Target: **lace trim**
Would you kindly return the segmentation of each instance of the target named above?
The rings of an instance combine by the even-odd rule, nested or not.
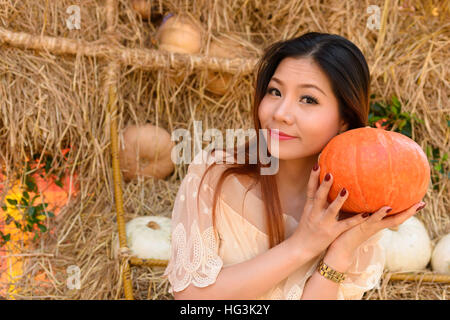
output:
[[[172,252],[172,258],[175,257],[175,259],[171,259],[170,264],[164,273],[168,276],[169,282],[173,285],[171,292],[184,290],[191,282],[198,287],[205,287],[215,282],[218,274],[223,265],[222,259],[217,255],[218,247],[214,235],[212,226],[208,228],[201,233],[197,222],[195,219],[191,226],[191,232],[188,240],[186,242],[186,232],[183,224],[179,223],[174,230],[172,234],[172,243],[173,247]]]
[[[293,285],[289,291],[286,298],[288,300],[299,300],[303,291],[296,283],[295,285]]]

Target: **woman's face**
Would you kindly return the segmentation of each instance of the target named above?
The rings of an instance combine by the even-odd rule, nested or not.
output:
[[[271,138],[267,141],[267,130],[264,134],[270,153],[277,158],[277,154],[272,152],[270,140],[278,138],[279,144],[278,159],[285,160],[302,158],[319,154],[325,146],[340,130],[345,131],[346,127],[339,117],[338,102],[332,91],[331,85],[326,76],[312,59],[302,58],[289,58],[282,59],[268,85],[266,93],[259,106],[258,114],[262,129],[273,129],[272,134],[275,129],[295,138],[284,140],[271,134]]]

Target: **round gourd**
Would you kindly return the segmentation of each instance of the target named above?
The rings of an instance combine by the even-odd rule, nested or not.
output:
[[[178,53],[196,54],[200,52],[202,45],[202,35],[201,30],[197,23],[187,16],[174,15],[165,18],[158,30],[157,36],[156,36],[160,49],[171,52]]]
[[[249,57],[249,53],[238,41],[222,36],[214,39],[210,43],[208,55],[213,57],[222,58],[232,59],[237,58]],[[217,72],[209,70],[207,72],[207,81],[206,90],[215,94],[220,95],[224,95],[230,88],[231,83],[233,75],[229,73],[223,72]]]
[[[171,219],[159,216],[148,216],[135,218],[126,224],[127,245],[130,250],[132,255],[142,259],[154,259],[167,260],[170,258],[171,240]]]
[[[166,130],[150,124],[140,126],[130,126],[125,129],[123,133],[123,143],[120,148],[119,153],[119,159],[124,179],[129,181],[139,176],[146,177],[153,177],[162,179],[169,175],[174,169],[174,164],[171,159],[171,151],[174,145],[170,135]]]
[[[131,4],[134,11],[141,15],[142,19],[146,20],[149,19],[151,11],[151,4],[149,0],[131,0]]]
[[[421,221],[417,218],[413,216],[400,225],[397,230],[383,229],[380,243],[383,247],[385,251],[386,262],[385,263],[385,269],[392,272],[410,272],[424,270],[429,262],[431,257],[432,249],[431,242],[427,230]]]
[[[333,176],[334,180],[327,199],[330,204],[337,196],[344,186],[348,191],[349,195],[343,206],[341,211],[354,213],[375,212],[384,206],[389,206],[393,209],[389,215],[403,211],[420,202],[426,193],[430,180],[430,169],[427,157],[420,146],[411,139],[401,133],[366,127],[349,130],[332,138],[325,147],[319,156],[320,174],[320,183],[329,171]]]
[[[450,274],[450,233],[441,238],[438,242],[434,248],[431,260],[431,264],[433,271],[443,274]]]

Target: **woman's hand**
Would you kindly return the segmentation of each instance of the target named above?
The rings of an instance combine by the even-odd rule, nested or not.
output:
[[[307,188],[307,199],[296,230],[294,232],[289,239],[293,246],[301,244],[302,250],[306,250],[311,257],[314,257],[326,249],[340,234],[361,224],[369,218],[361,215],[356,215],[350,218],[339,221],[337,219],[341,208],[348,197],[348,191],[341,192],[332,203],[328,205],[327,197],[333,182],[333,178],[331,174],[327,174],[325,178],[319,186],[319,180],[320,166],[317,164],[311,173]]]
[[[324,261],[332,267],[339,271],[344,272],[349,268],[353,261],[357,248],[374,235],[385,228],[394,228],[400,225],[416,213],[426,205],[422,200],[408,209],[397,214],[386,217],[386,216],[392,209],[388,206],[383,207],[373,214],[365,221],[351,228],[343,233],[333,241],[327,251]],[[365,214],[364,215],[369,216],[369,214]]]

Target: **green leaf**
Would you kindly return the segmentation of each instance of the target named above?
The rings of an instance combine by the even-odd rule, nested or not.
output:
[[[13,199],[9,199],[8,197],[7,201],[8,203],[14,206],[16,206],[18,202],[16,201],[18,200]]]
[[[435,170],[437,171],[441,171],[442,167],[441,168],[441,164],[436,164],[434,167]]]
[[[50,211],[48,211],[47,214],[48,217],[55,217],[54,213]]]
[[[448,158],[448,153],[445,153],[443,157],[442,158],[442,162],[445,162]]]
[[[38,212],[44,211],[44,207],[42,203],[36,206],[35,207]]]
[[[375,116],[377,117],[373,117],[372,121],[375,122],[376,122],[384,117],[380,116]]]
[[[433,157],[432,156],[432,150],[430,145],[427,145],[426,151],[428,159],[429,158]]]
[[[47,173],[49,172],[51,168],[51,164],[53,159],[51,156],[48,156],[46,160],[45,167],[45,172]]]
[[[21,230],[22,228],[22,226],[19,222],[15,221],[14,221],[16,228]]]
[[[16,221],[15,220],[11,215],[7,214],[7,216],[5,220],[5,222],[8,226],[12,221]]]
[[[35,202],[33,201],[41,196],[40,195],[36,195],[32,198],[31,203],[31,204]]]
[[[25,198],[26,199],[30,199],[29,195],[27,191],[25,191],[24,190],[23,195]]]
[[[36,213],[36,207],[29,207],[28,210],[28,215],[33,218],[35,217]]]
[[[41,224],[38,225],[38,226],[41,231],[42,232],[46,232],[47,230],[46,226],[45,226]]]
[[[396,106],[392,105],[390,108],[391,112],[396,115],[398,114],[398,110]]]
[[[21,204],[25,206],[28,206],[28,202],[26,198],[22,197],[21,200]]]
[[[29,191],[36,192],[37,192],[37,186],[33,177],[29,176],[27,176],[25,183]]]
[[[400,115],[400,116],[404,117],[408,119],[411,119],[411,115],[409,113],[405,112],[401,112]]]
[[[2,210],[6,212],[7,210],[7,207],[8,206],[4,205],[0,208],[4,209]]]
[[[61,188],[63,188],[63,185],[61,180],[55,180],[55,184]]]
[[[399,109],[401,108],[401,104],[397,97],[395,96],[393,96],[392,99],[392,103],[396,108],[396,109],[398,108]]]
[[[382,113],[383,112],[383,108],[377,103],[376,103],[374,104],[373,104],[371,109],[376,112],[378,113]]]
[[[10,238],[11,234],[7,233],[9,234],[3,235],[2,233],[2,238],[5,242],[10,241]]]

